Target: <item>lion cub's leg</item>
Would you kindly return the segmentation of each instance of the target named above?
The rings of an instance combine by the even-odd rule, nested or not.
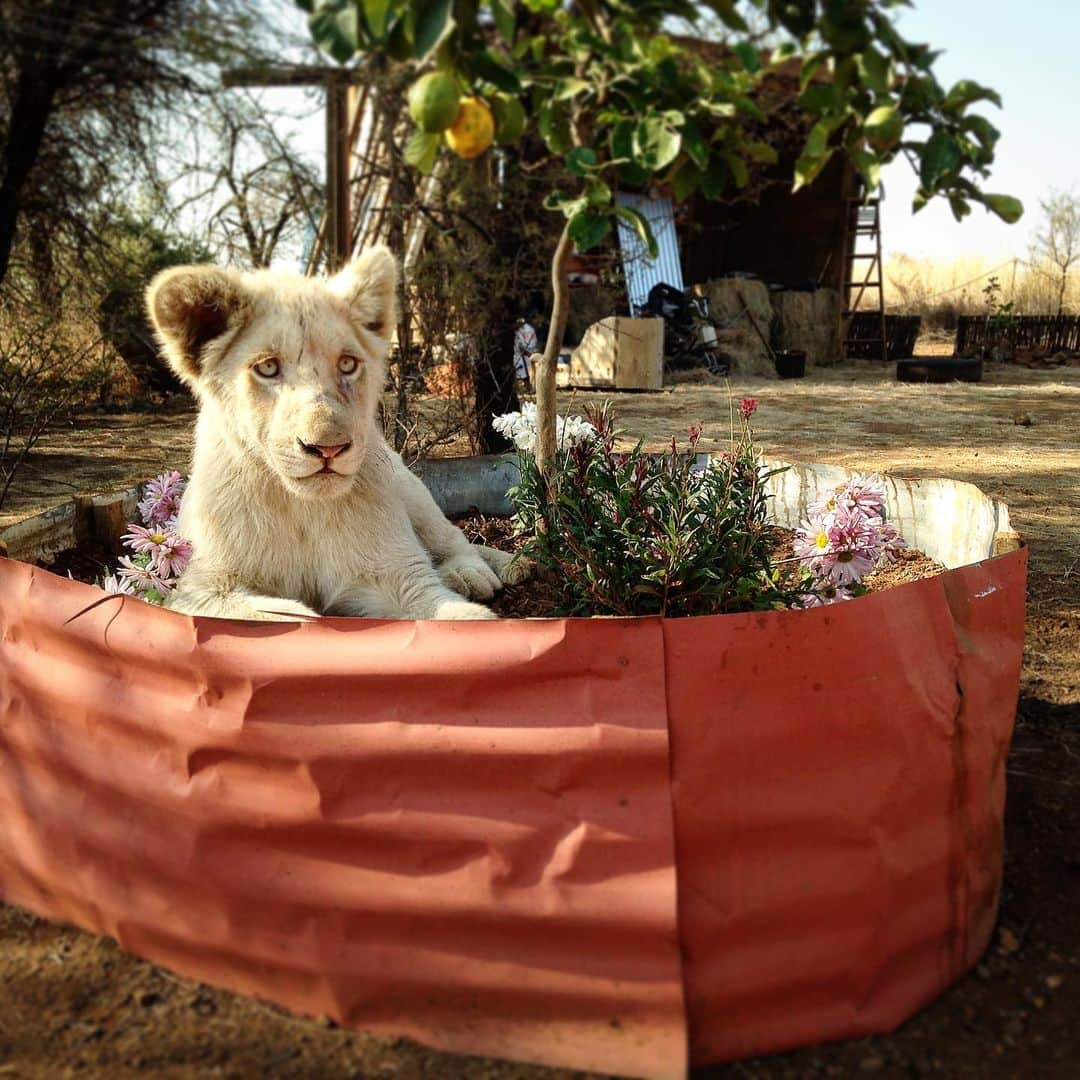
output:
[[[518,583],[528,577],[532,567],[528,561],[483,545],[471,544],[460,529],[448,521],[421,480],[396,457],[394,479],[416,535],[437,564],[436,569],[445,583],[461,595],[477,600],[490,600],[503,584]]]
[[[268,621],[303,621],[318,617],[318,613],[300,602],[284,598],[257,594],[240,589],[217,591],[194,588],[181,589],[169,598],[165,606],[173,610],[184,614],[243,620]]]
[[[338,615],[396,619],[481,620],[498,618],[490,609],[467,600],[447,586],[432,566],[426,552],[417,551],[413,557],[384,571],[376,580],[355,583],[343,589],[328,606],[328,611]]]

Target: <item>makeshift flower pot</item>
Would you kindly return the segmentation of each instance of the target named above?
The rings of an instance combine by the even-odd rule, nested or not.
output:
[[[678,1075],[697,1064],[893,1028],[973,965],[991,932],[1000,887],[1004,776],[1021,666],[1026,552],[1015,547],[1005,508],[964,483],[888,481],[889,511],[911,543],[951,568],[941,576],[821,609],[688,618],[551,619],[493,623],[422,623],[329,619],[307,624],[252,624],[186,617],[5,559],[0,567],[0,897],[41,914],[114,936],[124,948],[184,974],[366,1029],[411,1036],[440,1048],[639,1076]],[[791,524],[839,472],[802,466],[773,479],[777,517]],[[449,509],[460,491],[503,497],[490,464],[431,465],[426,478]]]

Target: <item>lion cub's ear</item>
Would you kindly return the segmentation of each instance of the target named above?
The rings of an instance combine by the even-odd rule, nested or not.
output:
[[[357,321],[366,329],[387,340],[391,337],[397,318],[397,286],[399,275],[398,262],[387,247],[380,245],[364,251],[327,283],[329,288],[348,302]]]
[[[212,266],[178,266],[163,271],[154,278],[147,290],[146,297],[148,312],[170,365],[182,381],[194,386],[202,372],[204,347],[228,332],[244,325],[250,312],[250,300],[237,274]]]

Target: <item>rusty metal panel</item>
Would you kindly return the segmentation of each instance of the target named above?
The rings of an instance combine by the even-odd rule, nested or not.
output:
[[[532,620],[496,623],[420,623],[330,619],[303,626],[190,619],[0,559],[0,897],[40,913],[116,937],[123,947],[182,973],[370,1030],[408,1035],[439,1048],[639,1076],[678,1076],[692,1062],[720,1060],[893,1028],[973,964],[991,931],[1001,877],[1004,764],[1015,707],[1022,647],[1026,550],[848,603],[816,610],[686,619]]]
[[[892,1029],[973,965],[991,931],[1000,883],[1005,758],[1016,706],[1023,635],[1026,551],[846,603],[812,610],[664,622],[679,882],[679,907],[692,1063],[726,1060]]]
[[[383,623],[335,618],[310,625],[246,624],[182,616],[130,600],[100,601],[98,590],[4,559],[0,567],[0,893],[5,901],[115,937],[122,947],[186,975],[366,1029],[408,1035],[443,1049],[645,1076],[679,1076],[686,1069],[685,1028],[676,927],[676,892],[660,622]]]

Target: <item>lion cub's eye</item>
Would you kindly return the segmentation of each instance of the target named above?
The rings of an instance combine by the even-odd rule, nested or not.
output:
[[[253,365],[252,369],[256,374],[265,379],[272,379],[276,377],[280,374],[280,361],[275,357],[268,357]]]
[[[360,362],[356,356],[348,354],[343,354],[338,361],[338,369],[341,374],[346,375],[354,374],[358,369]]]

